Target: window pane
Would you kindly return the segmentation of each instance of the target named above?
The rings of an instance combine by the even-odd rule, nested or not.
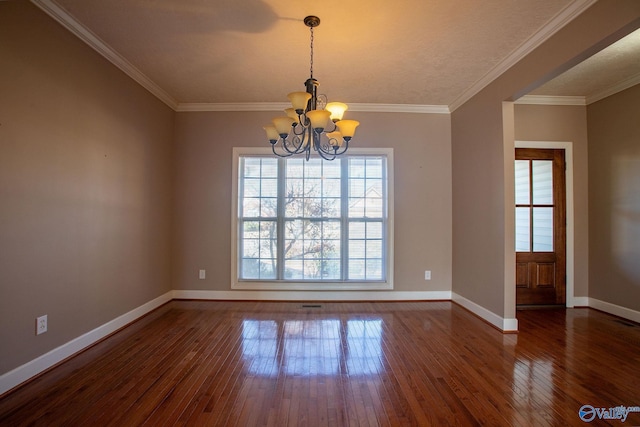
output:
[[[285,260],[285,279],[293,280],[298,279],[298,280],[303,278],[303,264],[302,260]]]
[[[323,223],[323,239],[340,240],[341,236],[340,232],[341,226],[339,221],[327,221]]]
[[[323,165],[323,175],[321,175],[325,178],[338,178],[338,180],[341,176],[341,163],[339,162],[324,162]]]
[[[365,159],[361,158],[348,158],[349,178],[365,178]]]
[[[341,202],[339,198],[326,198],[322,200],[322,217],[331,217],[335,218],[340,216]]]
[[[530,186],[529,177],[530,179],[529,170],[529,160],[515,160],[515,204],[530,204]]]
[[[367,235],[369,238],[382,239],[382,223],[380,222],[368,222],[366,226],[367,231]]]
[[[326,178],[321,182],[323,183],[322,192],[322,197],[341,197],[341,184],[340,179],[330,179]]]
[[[533,204],[542,204],[553,205],[553,183],[552,168],[553,162],[550,160],[534,160],[532,163],[532,176]]]
[[[243,257],[248,258],[259,258],[259,247],[260,239],[245,239],[243,243]]]
[[[366,174],[365,174],[367,178],[382,178],[382,158],[367,158],[366,161]]]
[[[257,177],[257,178],[261,177],[261,169],[262,161],[260,158],[250,157],[246,157],[244,160],[244,171],[243,175],[245,178],[252,177]]]
[[[303,173],[304,159],[287,159],[286,164],[286,174],[287,178],[295,177],[300,178],[304,177]]]
[[[277,179],[273,178],[263,178],[261,181],[260,195],[263,197],[277,197],[278,186],[277,185]],[[246,190],[245,193],[246,196]]]
[[[366,280],[378,280],[382,279],[382,259],[367,259],[366,264]]]
[[[304,178],[320,178],[322,175],[322,159],[311,159],[303,164],[304,172]]]
[[[324,260],[322,263],[322,278],[329,280],[337,280],[341,278],[340,260]]]
[[[277,217],[277,198],[262,198],[260,208],[260,217]]]
[[[276,279],[276,273],[277,244],[276,233],[276,221],[247,221],[242,224],[241,253],[242,257],[241,262],[241,274],[243,279]]]
[[[303,216],[304,198],[295,195],[296,190],[292,187],[287,186],[287,192],[284,198],[284,203],[285,217],[290,218],[295,218]]]
[[[246,178],[244,181],[244,197],[260,197],[260,189],[261,181],[259,177],[257,178]]]
[[[530,208],[526,207],[517,207],[515,213],[515,250],[518,252],[530,252]]]
[[[278,178],[278,171],[277,167],[278,161],[274,158],[262,158],[261,161],[262,169],[261,173],[263,178]]]
[[[553,252],[553,207],[546,207],[542,208],[533,208],[533,252]]]
[[[260,217],[260,198],[244,198],[242,208],[242,213],[244,217]]]
[[[363,198],[365,195],[365,179],[357,179],[351,178],[349,181],[349,197],[354,199],[359,198]]]
[[[365,244],[366,240],[355,240],[351,239],[349,242],[349,258],[354,259],[365,258],[365,251],[366,247]]]
[[[368,259],[371,258],[381,258],[382,256],[382,244],[381,240],[369,240],[367,241],[366,250],[366,255]]]
[[[383,202],[381,198],[376,197],[374,198],[365,198],[365,216],[368,218],[382,218],[382,213],[383,208],[382,203]]]
[[[365,273],[365,260],[350,260],[348,267],[349,279],[354,280],[364,280],[366,276]]]
[[[366,235],[366,224],[362,222],[351,222],[349,225],[349,235],[350,239],[364,239]]]
[[[301,196],[308,197],[321,197],[322,193],[321,179],[313,179],[309,178],[304,180],[304,192]]]

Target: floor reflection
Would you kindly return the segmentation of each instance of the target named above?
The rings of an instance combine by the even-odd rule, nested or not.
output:
[[[378,374],[382,368],[382,318],[358,319],[344,321],[337,319],[307,320],[244,320],[242,326],[242,354],[250,373],[255,375],[276,377],[281,374],[299,376],[324,376],[341,375],[358,376]]]

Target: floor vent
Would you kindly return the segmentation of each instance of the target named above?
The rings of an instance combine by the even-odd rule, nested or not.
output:
[[[318,304],[304,304],[303,303],[302,308],[322,308],[322,305]]]

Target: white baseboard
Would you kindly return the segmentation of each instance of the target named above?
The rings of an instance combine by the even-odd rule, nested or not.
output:
[[[572,297],[571,300],[571,305],[568,305],[569,308],[578,307],[589,307],[589,297]]]
[[[237,290],[229,291],[185,290],[173,290],[173,299],[225,300],[256,300],[279,301],[356,301],[360,300],[373,301],[445,300],[451,300],[451,291],[418,291],[412,292],[372,291],[364,293],[360,291],[342,291],[338,292],[310,291],[257,291],[253,290],[241,291]]]
[[[455,293],[452,293],[452,300],[466,309],[475,314],[500,330],[504,332],[517,332],[518,328],[518,322],[516,318],[503,318],[481,306]]]
[[[640,323],[640,311],[633,310],[628,308],[624,307],[600,300],[593,298],[588,298],[588,307],[590,307],[607,313],[627,319],[636,322]]]
[[[39,357],[0,376],[0,395],[8,391],[48,369],[69,357],[85,349],[105,337],[139,318],[160,306],[172,300],[173,296],[173,291],[171,291],[126,313],[58,347]]]

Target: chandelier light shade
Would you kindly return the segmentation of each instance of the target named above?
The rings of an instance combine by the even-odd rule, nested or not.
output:
[[[271,145],[273,153],[280,157],[287,157],[301,153],[309,160],[312,150],[326,160],[333,160],[348,150],[349,144],[354,135],[359,122],[354,120],[344,120],[343,116],[348,106],[341,102],[333,102],[327,103],[324,95],[317,95],[318,82],[313,76],[313,56],[314,28],[320,24],[320,19],[315,16],[307,16],[304,20],[305,25],[310,28],[310,78],[305,81],[306,92],[291,92],[287,95],[292,107],[285,110],[286,116],[275,117],[271,123],[263,128]]]

